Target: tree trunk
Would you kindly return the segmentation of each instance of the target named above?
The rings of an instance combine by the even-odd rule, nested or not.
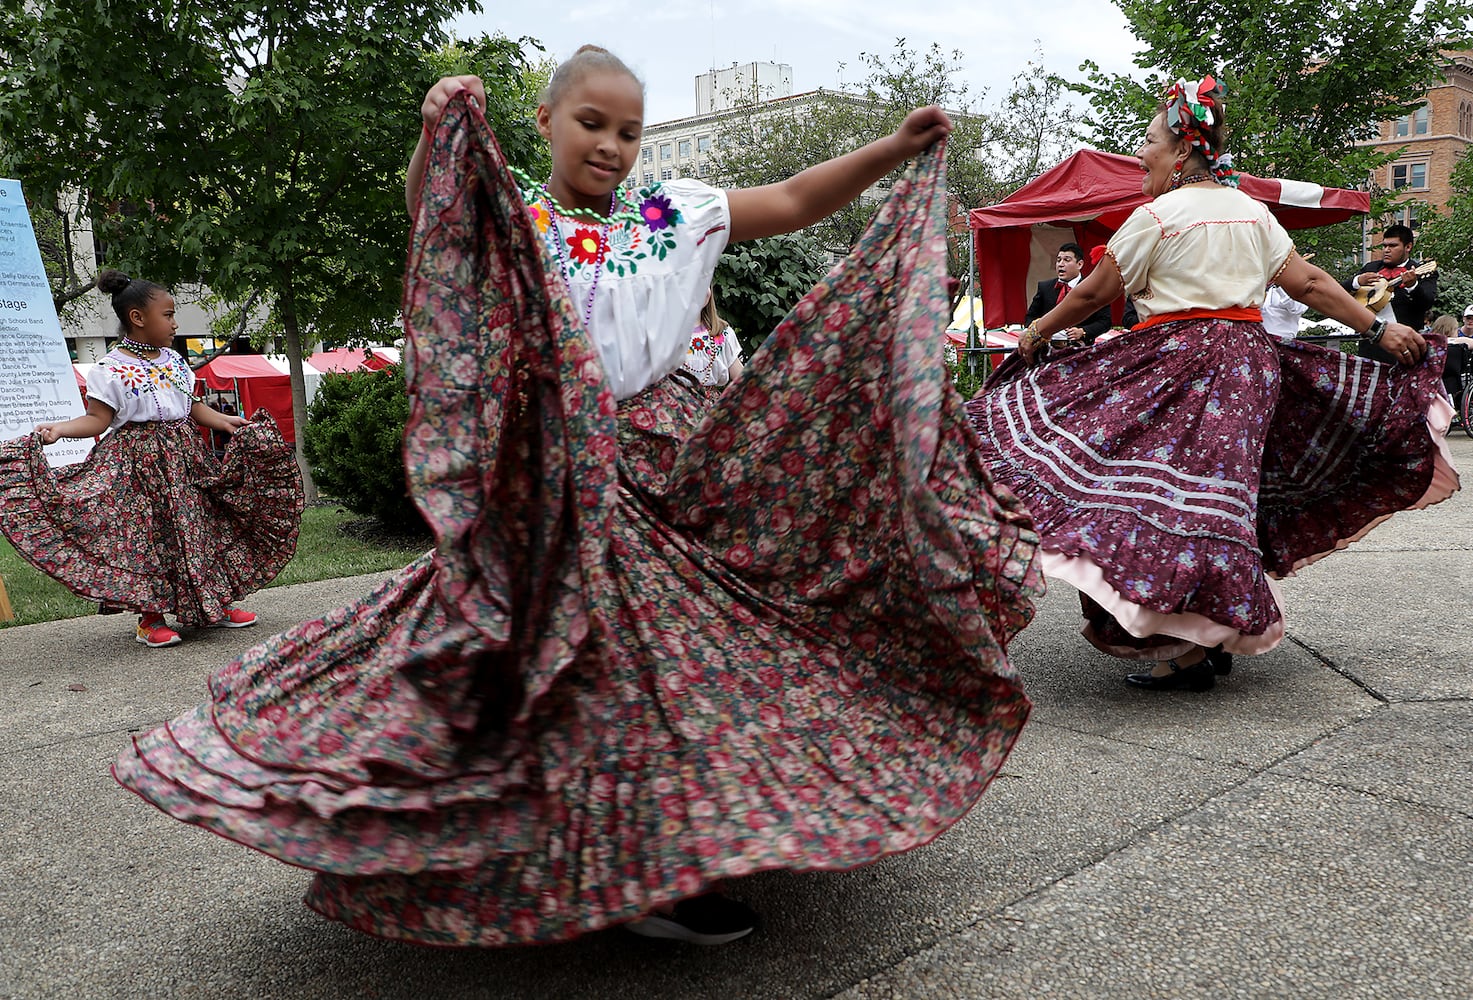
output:
[[[279,291],[278,307],[284,333],[286,353],[288,359],[294,424],[296,432],[295,451],[303,482],[306,499],[309,505],[317,500],[317,492],[304,451],[304,431],[307,421],[307,404],[302,344],[297,313],[295,309],[294,290],[288,277]]]

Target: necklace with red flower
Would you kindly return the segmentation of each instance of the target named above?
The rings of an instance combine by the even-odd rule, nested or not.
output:
[[[611,194],[608,215],[602,222],[597,234],[597,258],[593,261],[594,275],[585,305],[583,318],[586,329],[590,328],[596,294],[608,245],[608,235],[617,202],[617,190]],[[570,296],[574,294],[571,278],[571,267],[564,244],[557,206],[544,184],[542,188],[550,222],[554,232],[554,243],[564,280]]]

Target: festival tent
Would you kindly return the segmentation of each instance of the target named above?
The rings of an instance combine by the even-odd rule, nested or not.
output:
[[[364,369],[371,353],[366,350],[347,348],[337,348],[314,353],[308,360],[312,367],[323,373],[333,372],[337,373],[358,371]]]
[[[1134,209],[1149,200],[1141,191],[1143,172],[1136,158],[1082,149],[995,205],[970,210],[968,217],[973,235],[986,328],[1022,323],[1037,282],[1054,276],[1054,256],[1064,242],[1076,242],[1086,250],[1106,242]],[[1310,183],[1241,175],[1240,190],[1266,204],[1288,230],[1334,224],[1369,211],[1368,192],[1323,187]]]
[[[371,369],[378,370],[393,364],[399,364],[402,359],[401,349],[396,347],[376,347],[369,348],[370,358],[365,362],[365,366]]]
[[[196,374],[210,389],[237,393],[241,414],[248,417],[263,408],[272,414],[286,442],[295,442],[295,436],[288,361],[285,356],[245,355],[220,354],[196,370]],[[304,363],[305,388],[308,402],[314,397],[321,379],[321,372],[308,363]]]
[[[309,358],[309,363],[320,372],[350,372],[363,370],[374,371],[399,363],[401,356],[399,348],[373,346],[365,349],[339,348],[315,353]]]

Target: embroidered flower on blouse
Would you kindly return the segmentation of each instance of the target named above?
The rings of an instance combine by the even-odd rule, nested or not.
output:
[[[573,236],[567,239],[570,257],[575,261],[586,264],[598,263],[600,244],[600,235],[597,229],[580,227],[575,232]]]
[[[528,207],[529,213],[539,233],[546,233],[550,224],[550,216],[546,208],[539,202],[534,201]]]
[[[681,221],[680,211],[672,206],[671,201],[666,195],[652,194],[640,205],[639,212],[649,229],[655,231],[673,227]]]

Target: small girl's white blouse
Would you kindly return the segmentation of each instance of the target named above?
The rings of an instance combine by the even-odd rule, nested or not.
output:
[[[541,190],[523,192],[535,223],[561,266],[578,316],[585,317],[592,297],[592,314],[588,329],[617,400],[628,399],[682,366],[719,257],[727,245],[731,226],[726,193],[691,178],[661,182],[625,193],[623,209],[639,216],[609,224],[607,246],[599,263],[599,238],[603,225],[586,219],[572,219],[550,210]]]
[[[86,391],[89,398],[97,399],[116,411],[108,429],[113,430],[127,423],[160,420],[173,421],[188,417],[193,404],[192,393],[195,376],[181,356],[175,351],[164,348],[157,359],[145,360],[114,350],[98,361],[88,373]]]

